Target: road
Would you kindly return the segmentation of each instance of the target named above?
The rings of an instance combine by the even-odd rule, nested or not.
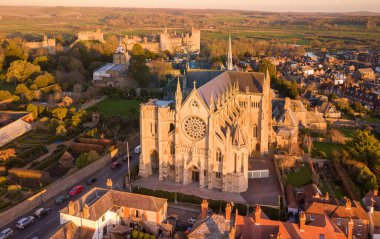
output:
[[[41,205],[41,207],[47,207],[51,209],[51,213],[44,217],[40,219],[36,219],[34,223],[30,225],[23,230],[16,229],[15,226],[17,220],[13,221],[3,228],[2,227],[0,231],[4,229],[10,227],[14,232],[14,236],[11,238],[22,239],[30,239],[34,237],[37,237],[41,239],[47,238],[60,226],[60,222],[59,211],[66,206],[67,206],[68,202],[66,202],[59,206],[55,205],[55,198],[48,201]],[[128,167],[127,161],[122,161],[121,159],[117,159],[122,163],[122,167],[118,169],[114,170],[109,167],[105,167],[99,170],[92,175],[99,180],[96,183],[90,186],[86,185],[86,181],[82,181],[81,185],[85,186],[85,190],[80,194],[72,199],[75,200],[79,198],[83,194],[91,189],[91,188],[96,187],[106,188],[106,182],[108,178],[111,178],[113,182],[113,189],[123,191],[123,181],[125,176],[128,175]],[[131,157],[130,165],[131,169],[135,167],[138,163],[138,156],[131,153],[134,157]],[[35,208],[24,214],[26,216],[33,215],[34,211],[39,208]],[[62,196],[70,191],[70,188],[69,190],[62,192]]]

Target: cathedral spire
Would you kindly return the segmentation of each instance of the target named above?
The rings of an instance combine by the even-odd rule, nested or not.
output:
[[[177,79],[178,79],[177,81],[176,96],[176,104],[180,106],[182,103],[182,94],[180,82],[179,76]]]
[[[227,69],[228,71],[232,71],[233,70],[232,55],[232,50],[231,37],[229,34],[229,42],[228,49],[227,64]]]

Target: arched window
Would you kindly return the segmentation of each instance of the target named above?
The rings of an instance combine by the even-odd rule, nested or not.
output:
[[[171,132],[175,129],[175,125],[172,123],[170,123],[169,132],[170,133]]]
[[[237,155],[238,154],[234,153],[234,170],[235,174],[237,171]]]
[[[216,161],[218,162],[222,162],[222,154],[220,149],[218,148],[216,152]]]
[[[241,172],[244,172],[244,156],[246,155],[242,154],[241,159]]]
[[[170,154],[173,155],[175,154],[175,146],[173,142],[170,144]]]
[[[253,131],[253,136],[257,138],[258,134],[257,129],[257,125],[255,125]]]

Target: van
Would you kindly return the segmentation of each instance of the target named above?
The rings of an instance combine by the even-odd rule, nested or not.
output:
[[[141,145],[139,145],[134,148],[134,153],[136,154],[140,154],[141,152]]]

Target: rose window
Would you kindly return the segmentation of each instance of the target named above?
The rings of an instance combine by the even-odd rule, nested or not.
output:
[[[196,116],[189,116],[191,117],[187,117],[184,122],[183,125],[184,130],[188,137],[189,137],[195,140],[199,140],[203,138],[205,136],[206,132],[206,123],[200,118]]]

